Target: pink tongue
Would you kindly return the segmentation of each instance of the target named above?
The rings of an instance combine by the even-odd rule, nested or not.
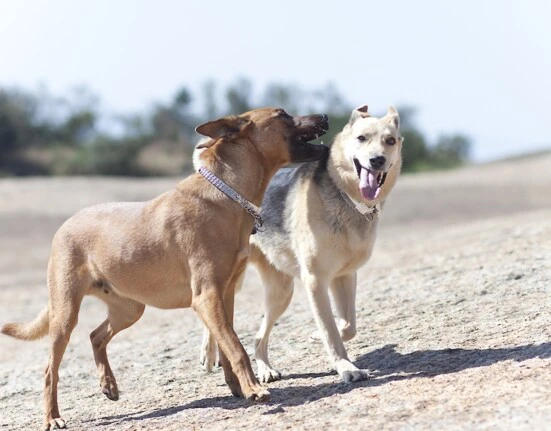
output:
[[[373,172],[363,167],[362,166],[360,174],[360,183],[359,185],[361,193],[364,198],[368,200],[373,200],[378,196],[379,190],[377,183],[377,173]]]

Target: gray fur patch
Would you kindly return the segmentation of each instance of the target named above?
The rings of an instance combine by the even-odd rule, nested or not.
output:
[[[263,199],[261,216],[265,222],[260,232],[260,236],[266,236],[262,233],[272,231],[281,234],[286,232],[284,218],[285,211],[289,194],[292,189],[297,183],[301,176],[300,171],[309,164],[304,164],[294,168],[281,169],[275,174],[270,183]]]
[[[369,224],[376,224],[378,221],[371,222],[346,203],[339,190],[328,173],[326,159],[322,161],[302,164],[294,168],[282,169],[276,173],[269,185],[262,204],[262,216],[264,220],[264,224],[255,241],[268,246],[278,237],[279,240],[290,239],[290,234],[286,226],[286,216],[293,211],[294,199],[293,189],[304,180],[311,179],[316,186],[323,202],[323,211],[321,215],[334,234],[342,234],[352,229],[361,237],[367,236],[371,231]]]

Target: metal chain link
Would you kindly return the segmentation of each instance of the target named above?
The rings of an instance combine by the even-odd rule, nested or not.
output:
[[[263,226],[263,220],[260,215],[261,208],[258,207],[250,202],[228,185],[221,180],[213,173],[206,168],[201,166],[198,171],[201,175],[222,192],[243,207],[249,215],[251,215],[255,220],[254,228],[252,234],[256,233]]]

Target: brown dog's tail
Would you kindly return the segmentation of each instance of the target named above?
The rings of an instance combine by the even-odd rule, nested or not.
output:
[[[45,307],[35,319],[31,322],[22,324],[23,323],[10,323],[3,325],[0,331],[4,334],[23,340],[35,340],[43,337],[48,334],[49,326],[49,316],[48,307]]]

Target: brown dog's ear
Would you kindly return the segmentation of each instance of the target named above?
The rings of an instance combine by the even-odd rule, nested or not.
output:
[[[400,125],[400,121],[398,112],[392,105],[388,107],[388,108],[386,116],[387,117],[389,122],[395,126],[398,129]]]
[[[253,123],[249,120],[238,116],[229,116],[223,118],[205,123],[196,127],[196,132],[200,134],[211,138],[214,140],[222,138],[229,140],[235,139],[246,130],[247,127]],[[211,141],[203,142],[196,148],[205,148],[210,146],[215,142]]]
[[[368,112],[368,108],[367,104],[362,106],[357,108],[352,112],[349,122],[351,124],[355,122],[358,118],[366,118],[371,116]]]

